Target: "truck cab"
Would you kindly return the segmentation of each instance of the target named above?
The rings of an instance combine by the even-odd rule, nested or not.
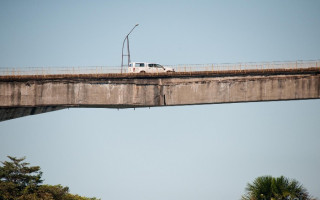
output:
[[[131,62],[133,63],[129,63],[128,72],[129,73],[157,73],[170,72],[174,72],[174,69],[167,67],[165,67],[159,64],[155,63],[137,62]]]

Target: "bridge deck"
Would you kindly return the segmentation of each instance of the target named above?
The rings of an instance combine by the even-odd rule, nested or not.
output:
[[[196,71],[165,73],[147,73],[143,74],[115,73],[80,74],[57,74],[35,75],[4,75],[0,76],[0,121],[57,110],[69,107],[124,108],[190,105],[245,102],[274,101],[309,99],[320,99],[320,67],[312,67],[308,68],[298,68],[235,70],[207,71]]]

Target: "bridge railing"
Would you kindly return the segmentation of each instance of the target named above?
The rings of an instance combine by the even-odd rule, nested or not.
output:
[[[320,67],[320,61],[318,60],[316,61],[305,61],[283,62],[277,62],[249,63],[233,63],[211,64],[195,64],[187,65],[183,64],[179,65],[168,65],[168,67],[174,68],[176,72],[180,72],[201,71],[217,71],[238,70],[258,70],[279,69],[298,69],[309,68]]]
[[[0,75],[45,75],[66,74],[97,74],[116,73],[121,73],[121,68],[119,67],[96,66],[92,66],[86,67],[80,66],[82,67],[37,67],[17,68],[0,68]],[[125,73],[127,72],[127,69],[123,69],[122,72]]]
[[[184,72],[207,71],[216,71],[239,70],[256,70],[279,69],[298,69],[320,67],[320,60],[313,61],[304,61],[282,62],[273,62],[251,63],[233,63],[211,64],[192,64],[170,65],[164,65],[167,67],[171,67],[177,72]],[[121,67],[95,66],[89,67],[42,67],[20,68],[0,68],[0,76],[13,75],[42,75],[65,74],[102,74],[123,73],[127,73],[127,68],[123,68],[121,71]]]

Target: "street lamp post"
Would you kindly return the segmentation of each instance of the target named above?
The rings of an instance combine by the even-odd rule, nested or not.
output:
[[[130,62],[131,62],[130,57],[129,41],[129,37],[128,37],[134,29],[134,28],[138,26],[140,24],[136,24],[127,35],[124,40],[123,42],[122,51],[122,55],[121,70],[121,74],[123,71],[123,57],[126,56],[128,57],[128,66]],[[124,49],[124,45],[126,40],[127,42],[127,53],[125,56],[123,51]]]

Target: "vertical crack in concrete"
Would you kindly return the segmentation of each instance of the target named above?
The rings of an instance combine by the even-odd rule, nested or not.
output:
[[[317,83],[318,81],[318,86],[317,84],[318,89],[318,91],[317,89],[318,93],[317,98],[320,98],[320,77],[319,75],[317,79],[318,79]]]

